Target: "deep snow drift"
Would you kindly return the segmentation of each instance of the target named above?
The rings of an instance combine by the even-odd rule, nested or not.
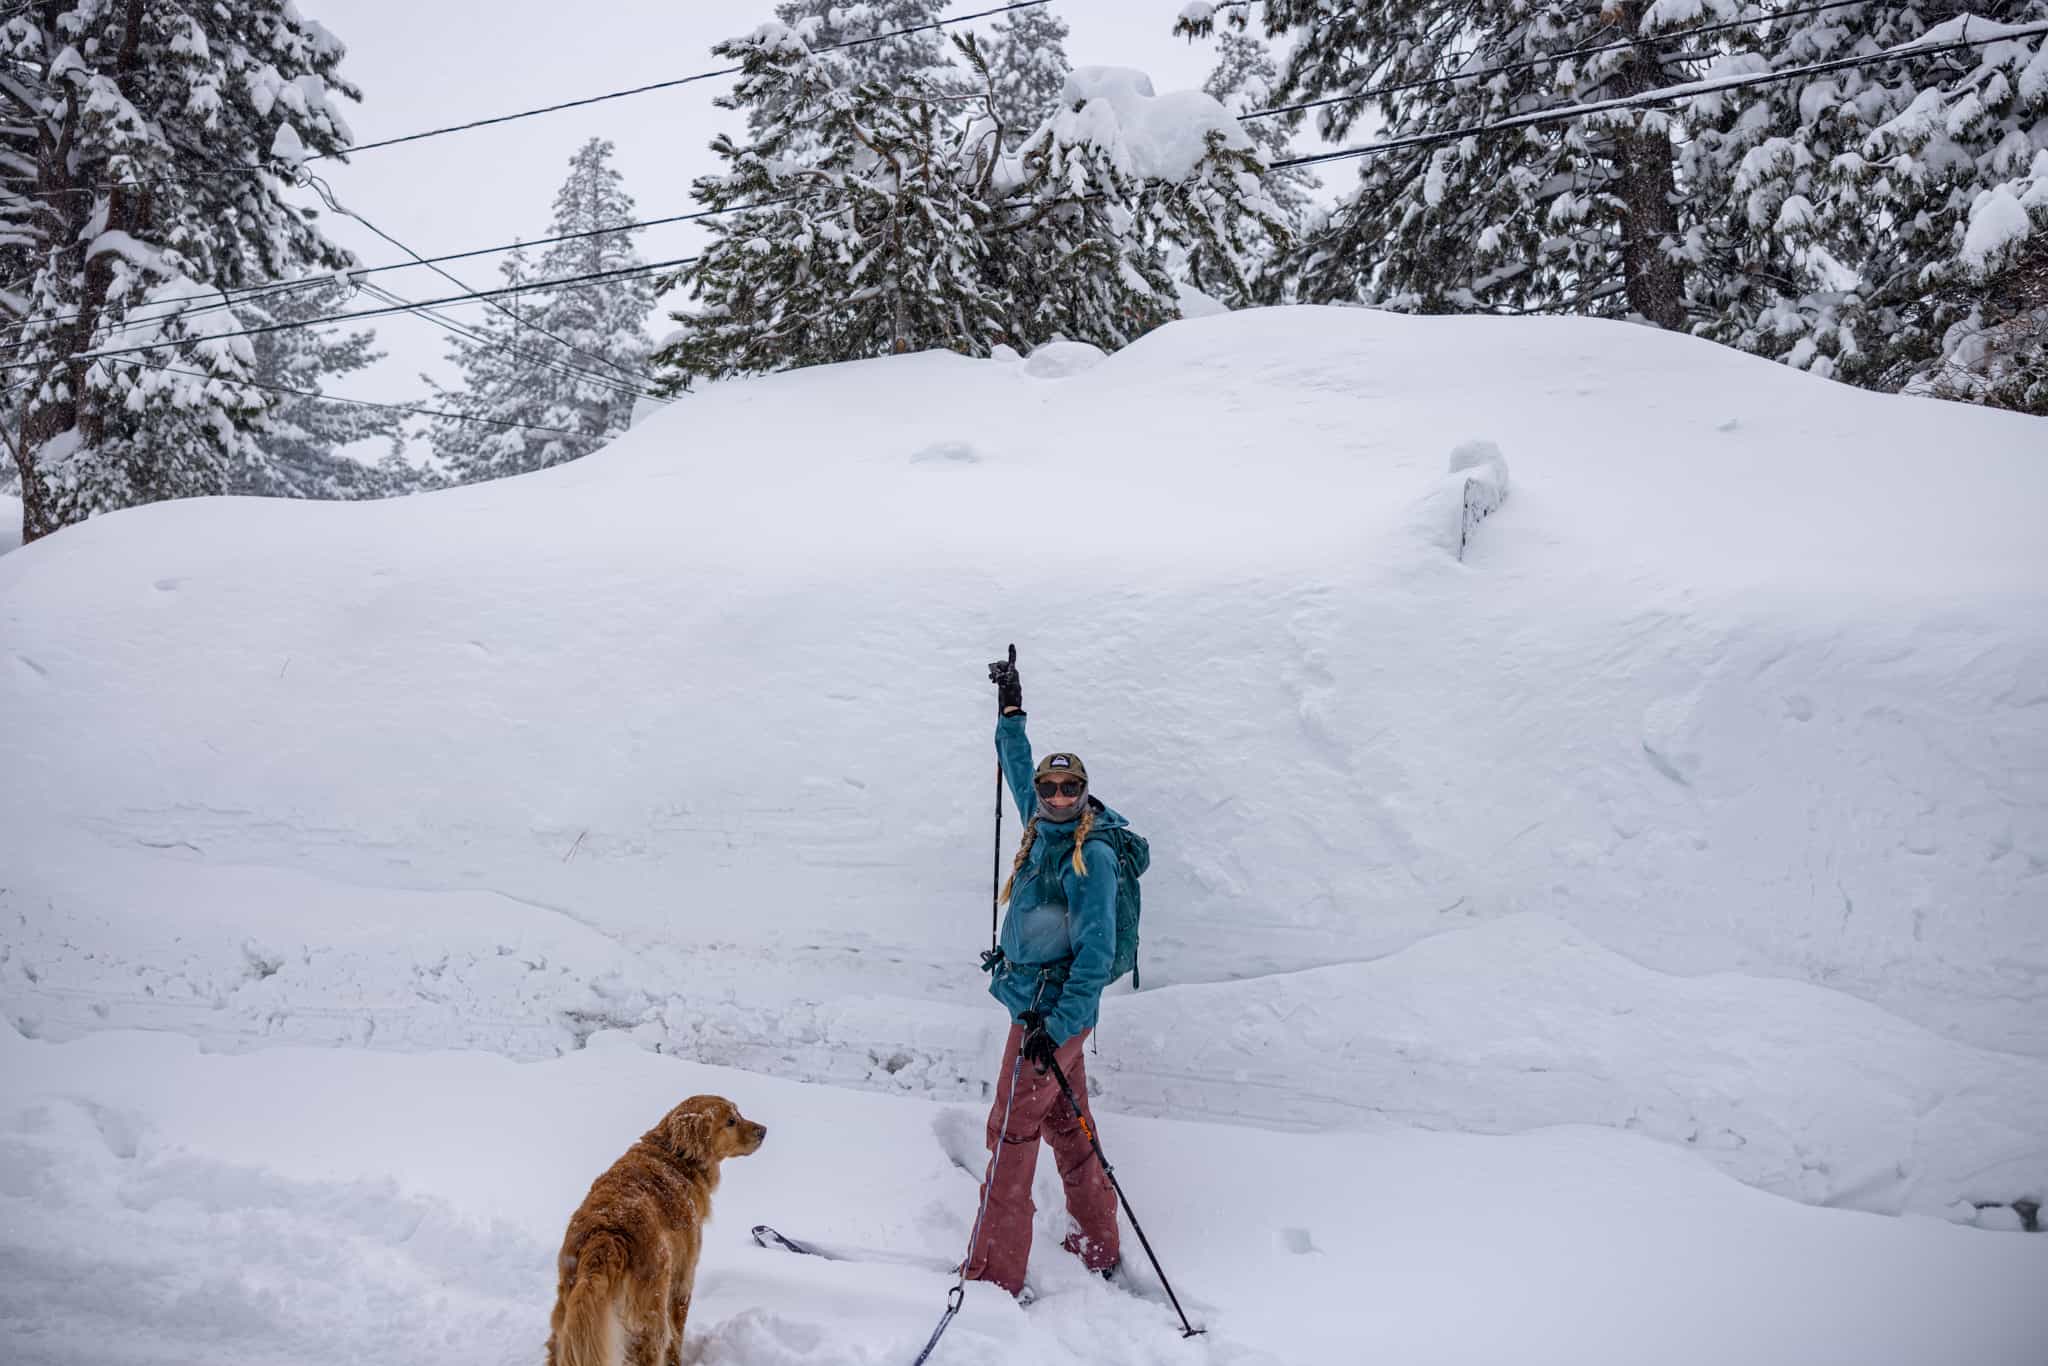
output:
[[[1065,345],[1006,362],[922,355],[712,387],[571,467],[388,504],[188,503],[121,513],[0,558],[0,1009],[38,1040],[130,1026],[178,1030],[222,1049],[288,1041],[549,1058],[608,1028],[665,1051],[758,1072],[972,1103],[984,1094],[999,1012],[980,994],[994,786],[985,660],[1017,641],[1036,744],[1083,752],[1100,793],[1154,840],[1141,991],[1108,1000],[1094,1073],[1106,1114],[1231,1121],[1253,1147],[1398,1124],[1493,1134],[1594,1123],[1681,1145],[1744,1182],[1803,1201],[2015,1225],[2048,1183],[2048,539],[2048,439],[2039,420],[1845,389],[1682,337],[1588,321],[1435,319],[1299,308],[1179,323],[1112,357]]]

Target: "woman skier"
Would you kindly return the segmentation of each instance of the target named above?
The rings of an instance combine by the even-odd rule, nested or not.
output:
[[[982,1185],[980,1212],[965,1271],[966,1278],[994,1282],[1015,1296],[1024,1292],[1034,1213],[1031,1190],[1041,1136],[1052,1146],[1063,1183],[1071,1227],[1062,1245],[1092,1270],[1111,1277],[1119,1261],[1116,1197],[1081,1124],[1047,1069],[1056,1061],[1092,1128],[1081,1048],[1096,1022],[1101,991],[1110,982],[1116,931],[1117,854],[1100,834],[1126,822],[1088,793],[1086,768],[1074,753],[1052,753],[1033,765],[1013,644],[1008,659],[989,665],[998,693],[997,749],[1001,771],[1026,826],[1002,899],[1007,905],[997,948],[984,955],[992,994],[1013,1016],[985,1134],[990,1156]]]

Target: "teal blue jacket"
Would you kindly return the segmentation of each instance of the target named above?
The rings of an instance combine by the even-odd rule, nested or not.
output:
[[[1004,957],[994,972],[989,991],[1016,1017],[1029,1010],[1038,1009],[1056,1046],[1096,1024],[1101,993],[1109,982],[1115,944],[1116,855],[1108,841],[1091,837],[1097,832],[1127,824],[1119,814],[1097,803],[1094,826],[1083,850],[1084,874],[1073,871],[1073,837],[1080,820],[1039,821],[1038,833],[1024,867],[1017,871],[998,940]],[[996,744],[1001,769],[1020,813],[1028,822],[1037,811],[1032,753],[1022,713],[998,718]]]

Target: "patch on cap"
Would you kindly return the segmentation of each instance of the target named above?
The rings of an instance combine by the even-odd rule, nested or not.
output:
[[[1069,752],[1053,752],[1042,757],[1036,766],[1035,773],[1039,777],[1051,773],[1069,774],[1086,783],[1088,779],[1086,768],[1079,756]]]

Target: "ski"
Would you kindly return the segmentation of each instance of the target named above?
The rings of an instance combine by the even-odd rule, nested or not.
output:
[[[763,1224],[752,1227],[751,1234],[756,1244],[764,1249],[777,1250],[833,1261],[898,1265],[908,1266],[950,1275],[957,1271],[958,1263],[939,1256],[867,1248],[851,1245],[789,1238],[771,1226]]]
[[[767,1224],[752,1226],[751,1234],[756,1245],[762,1248],[838,1262],[905,1266],[949,1276],[957,1274],[958,1262],[939,1256],[863,1247],[856,1245],[792,1238]],[[1166,1307],[1167,1302],[1155,1286],[1138,1280],[1127,1266],[1120,1265],[1116,1273],[1104,1279],[1110,1287],[1134,1299]],[[1037,1287],[1027,1284],[1027,1305],[1039,1298]]]

